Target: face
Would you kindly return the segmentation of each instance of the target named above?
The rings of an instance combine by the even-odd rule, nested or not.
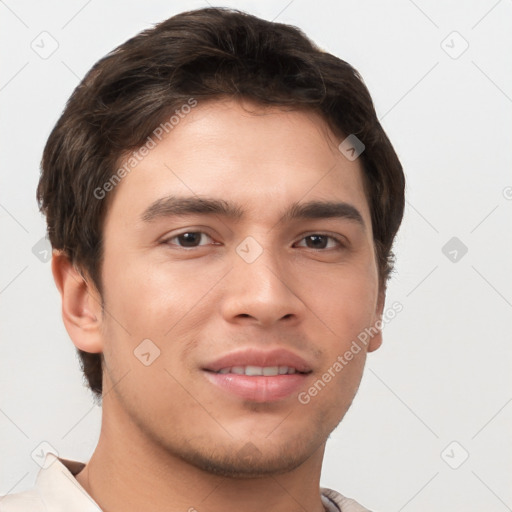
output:
[[[103,404],[110,409],[110,421],[135,424],[145,442],[204,469],[225,475],[251,476],[288,471],[300,465],[321,447],[348,410],[359,385],[367,351],[379,346],[380,334],[358,351],[353,348],[359,334],[378,320],[382,311],[369,208],[364,192],[360,162],[347,160],[336,147],[341,142],[313,112],[288,111],[225,100],[200,103],[118,184],[104,224],[103,300],[106,312],[101,321],[101,339],[105,361],[103,390],[111,389]],[[344,203],[330,208],[305,203]],[[343,355],[353,347],[350,362]]]

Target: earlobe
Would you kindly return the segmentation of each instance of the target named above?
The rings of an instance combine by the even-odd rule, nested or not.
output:
[[[382,318],[385,301],[385,292],[381,292],[379,295],[378,303],[377,303],[375,319],[373,326],[378,330],[377,334],[373,335],[368,345],[368,352],[372,352],[378,349],[382,344],[382,329],[381,331],[383,325]]]
[[[372,352],[378,349],[382,344],[382,333],[379,328],[379,332],[376,335],[372,336],[372,337],[368,345],[368,349],[367,352]]]
[[[62,315],[64,324],[69,335],[76,347],[86,352],[99,353],[103,351],[101,331],[102,316],[101,311],[101,298],[95,287],[87,281],[70,261],[67,255],[61,251],[54,250],[52,257],[52,269],[53,277],[62,299]]]

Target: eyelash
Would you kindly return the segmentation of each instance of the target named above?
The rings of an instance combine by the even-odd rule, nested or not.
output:
[[[314,250],[322,252],[330,250],[340,250],[346,248],[346,244],[344,240],[337,236],[332,235],[327,233],[314,232],[302,236],[301,241],[309,237],[318,236],[330,238],[330,239],[335,241],[338,245],[338,247],[332,248],[315,249],[306,247],[307,249]],[[181,247],[176,244],[171,244],[170,241],[186,234],[203,234],[211,238],[213,237],[202,231],[185,231],[174,235],[164,240],[160,243],[170,245],[176,245],[180,249],[189,251],[200,247],[204,247],[204,245],[193,247]]]

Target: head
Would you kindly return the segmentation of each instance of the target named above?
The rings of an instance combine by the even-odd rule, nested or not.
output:
[[[395,151],[377,119],[369,92],[354,67],[318,48],[296,28],[225,9],[204,9],[180,14],[132,38],[95,64],[73,93],[45,146],[37,197],[48,224],[49,237],[54,250],[53,272],[62,295],[64,323],[78,350],[87,384],[98,398],[108,399],[138,426],[142,434],[164,448],[215,472],[240,475],[283,470],[296,466],[318,448],[343,417],[357,391],[367,353],[381,344],[381,333],[374,334],[340,371],[331,369],[339,356],[346,352],[360,333],[380,319],[393,263],[392,244],[402,219],[404,204],[404,175]],[[298,391],[305,392],[328,370],[334,376],[313,399],[301,402],[296,395],[273,401],[242,399],[217,388],[209,381],[208,368],[217,357],[243,348],[287,348],[307,361],[310,370]],[[364,151],[354,160],[338,147],[350,135],[364,144]],[[261,460],[261,468],[253,459],[248,470],[239,454],[251,439]],[[288,419],[270,436],[272,429],[286,414]]]

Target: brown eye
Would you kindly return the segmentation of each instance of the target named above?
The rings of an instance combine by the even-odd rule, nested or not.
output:
[[[203,236],[211,239],[208,235],[202,232],[187,232],[174,236],[164,241],[165,243],[172,245],[177,245],[183,248],[191,248],[198,247],[205,244],[200,244]],[[177,243],[172,243],[173,240],[177,240]]]
[[[338,247],[343,247],[344,245],[341,241],[335,237],[327,235],[321,234],[311,234],[311,235],[304,236],[302,240],[306,240],[306,247],[308,248],[321,250],[324,249],[330,249]],[[333,241],[330,246],[328,246],[329,240]]]

